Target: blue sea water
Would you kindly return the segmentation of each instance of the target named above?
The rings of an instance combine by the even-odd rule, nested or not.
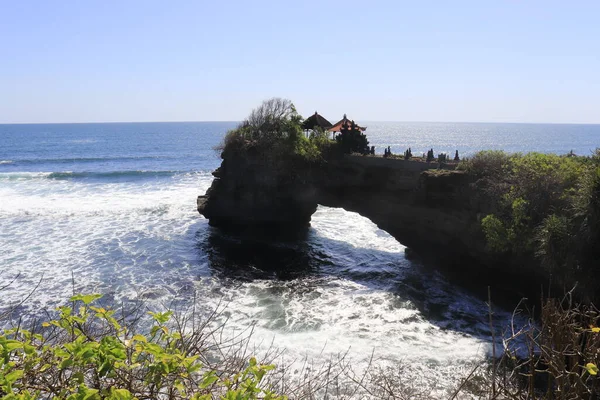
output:
[[[218,165],[218,157],[213,149],[227,130],[235,127],[235,123],[221,122],[219,123],[133,123],[0,125],[0,163],[3,172],[68,172],[80,173],[74,178],[89,178],[97,174],[121,173],[125,175],[146,172],[166,176],[180,172],[199,171],[208,171]],[[111,176],[103,175],[108,180]]]
[[[308,357],[319,361],[349,350],[359,366],[373,354],[382,362],[409,364],[406,374],[416,381],[432,379],[447,385],[468,362],[482,358],[491,348],[485,303],[463,288],[452,285],[439,273],[404,257],[404,247],[365,218],[345,210],[320,207],[315,214],[308,237],[303,241],[266,243],[238,239],[215,230],[196,211],[196,197],[205,192],[213,180],[211,173],[221,162],[214,148],[235,122],[162,123],[0,125],[0,289],[0,311],[8,309],[37,287],[34,294],[17,311],[30,314],[62,303],[74,292],[101,292],[109,300],[155,304],[199,298],[208,309],[226,302],[230,329],[253,328],[258,352],[264,342],[286,349],[289,359]],[[481,149],[502,149],[512,152],[532,151],[589,154],[600,145],[600,125],[580,125],[367,122],[367,136],[379,153],[389,145],[396,154],[410,147],[416,155],[429,149],[468,156]],[[500,325],[510,320],[510,313],[500,310],[494,315]]]
[[[210,170],[218,166],[219,161],[213,148],[218,144],[226,131],[236,126],[236,122],[182,122],[178,123],[109,123],[87,124],[28,124],[0,125],[0,164],[3,172],[66,172],[105,173],[135,171],[157,172],[161,173]],[[460,154],[467,156],[484,149],[499,149],[511,152],[522,152],[535,151],[563,154],[572,151],[581,155],[590,155],[600,144],[600,125],[554,124],[453,123],[397,122],[367,122],[367,134],[371,145],[375,145],[380,154],[389,145],[394,153],[402,153],[410,146],[416,154],[434,148],[435,152],[453,153],[458,149]]]

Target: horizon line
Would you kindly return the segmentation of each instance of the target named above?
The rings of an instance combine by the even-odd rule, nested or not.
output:
[[[240,120],[180,120],[176,121],[104,121],[68,122],[0,122],[0,125],[56,125],[79,124],[119,124],[166,123],[236,123],[243,122]],[[428,121],[406,120],[359,120],[365,123],[369,123],[373,122],[378,123],[441,123],[450,124],[454,123],[461,124],[522,124],[555,125],[600,125],[600,122],[520,122],[482,121]]]

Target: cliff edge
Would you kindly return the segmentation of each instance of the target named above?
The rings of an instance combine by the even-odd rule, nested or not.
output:
[[[480,227],[480,218],[488,212],[488,205],[468,173],[454,170],[454,165],[353,155],[335,157],[328,161],[315,162],[281,159],[266,159],[259,154],[240,154],[224,152],[222,166],[214,172],[215,179],[206,194],[198,197],[198,211],[207,218],[212,226],[278,234],[300,232],[309,226],[311,217],[319,204],[354,211],[367,218],[425,259],[432,259],[454,273],[463,274],[477,273],[477,281],[498,283],[498,276],[507,277],[512,275],[508,264],[489,251]]]

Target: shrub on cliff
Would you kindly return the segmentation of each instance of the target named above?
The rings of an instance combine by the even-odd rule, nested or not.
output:
[[[470,158],[460,162],[457,168],[460,170],[464,170],[471,174],[476,176],[479,178],[484,176],[488,176],[496,178],[504,174],[504,170],[508,167],[508,161],[509,155],[503,151],[497,150],[488,150],[484,151],[480,151]]]
[[[294,105],[289,99],[273,98],[263,102],[260,106],[254,109],[247,118],[234,129],[228,132],[218,150],[226,152],[228,151],[242,153],[250,151],[266,157],[284,158],[297,156],[303,159],[312,160],[317,159],[320,155],[320,147],[321,137],[309,139],[304,136],[301,125],[303,119],[297,112]]]
[[[554,282],[561,285],[572,285],[577,281],[584,282],[588,287],[585,291],[589,292],[600,283],[595,277],[595,261],[600,255],[600,170],[600,158],[595,155],[591,157],[565,156],[536,153],[509,155],[503,152],[489,151],[478,153],[467,161],[462,161],[460,167],[472,174],[492,213],[482,219],[481,225],[490,249],[502,253],[509,253],[522,259],[537,260],[537,264],[544,267],[545,275],[554,277]]]
[[[432,162],[435,158],[433,149],[430,149],[427,153],[426,161],[428,162]]]
[[[366,136],[360,128],[353,122],[342,125],[340,129],[340,134],[336,136],[336,143],[343,153],[348,154],[352,153],[369,154],[370,152],[369,143]]]

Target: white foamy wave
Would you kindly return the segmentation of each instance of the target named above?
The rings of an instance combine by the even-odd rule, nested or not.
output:
[[[0,186],[0,215],[54,216],[97,215],[111,215],[130,212],[146,213],[177,212],[177,210],[192,208],[199,192],[204,192],[209,187],[212,177],[203,173],[193,173],[178,176],[169,183],[159,182],[152,182],[143,185],[126,183],[102,183],[92,184],[66,180],[44,180],[33,182],[32,177],[47,178],[51,173],[32,173],[3,174],[10,176],[9,183]]]
[[[161,293],[174,284],[189,285],[190,277],[199,275],[192,271],[196,267],[195,254],[189,251],[194,248],[195,233],[199,225],[207,223],[195,211],[195,200],[199,192],[204,192],[211,183],[211,175],[191,173],[175,177],[168,182],[151,182],[143,185],[126,183],[86,184],[70,181],[40,180],[9,181],[0,184],[0,220],[2,218],[0,264],[4,268],[0,278],[0,287],[8,283],[18,274],[18,279],[1,293],[0,309],[23,298],[41,280],[39,289],[28,303],[30,310],[50,308],[68,298],[72,292],[70,281],[72,272],[79,291],[111,293],[121,296],[128,291],[143,291],[154,286],[161,287]]]
[[[178,171],[164,171],[142,170],[131,170],[129,171],[92,172],[75,172],[71,171],[49,172],[22,172],[0,173],[0,180],[8,180],[49,179],[58,180],[81,179],[89,178],[99,180],[109,181],[122,178],[129,180],[163,177],[169,177],[178,175]]]
[[[53,173],[49,172],[12,172],[10,173],[0,173],[0,181],[5,180],[9,180],[11,181],[18,180],[46,179]]]
[[[11,160],[0,160],[0,165],[3,164],[11,164],[14,162]]]
[[[467,362],[482,359],[489,348],[489,339],[484,335],[486,310],[485,304],[458,291],[452,292],[440,284],[437,275],[415,278],[422,280],[418,289],[432,301],[447,305],[440,320],[426,317],[426,306],[396,288],[409,286],[405,279],[415,269],[403,256],[404,247],[364,217],[339,209],[319,207],[312,220],[311,244],[324,252],[331,263],[313,275],[288,281],[255,280],[251,282],[230,282],[213,272],[210,258],[201,247],[207,231],[207,221],[198,215],[195,200],[211,185],[212,175],[205,173],[189,173],[143,182],[90,182],[54,179],[13,179],[0,182],[0,217],[2,221],[0,263],[4,270],[0,277],[0,288],[18,275],[18,279],[1,293],[0,308],[16,303],[40,283],[37,293],[26,304],[30,310],[47,309],[65,301],[74,291],[84,293],[99,292],[116,301],[145,299],[152,307],[176,299],[190,301],[195,290],[203,306],[211,309],[227,302],[228,306],[222,317],[228,320],[227,335],[246,329],[254,329],[252,344],[258,353],[266,353],[271,344],[286,351],[276,363],[293,367],[306,359],[321,363],[345,353],[357,371],[367,367],[372,354],[381,366],[407,365],[405,378],[424,385],[435,381],[448,388]],[[352,273],[358,258],[367,256],[376,252],[374,267],[367,261],[366,273],[371,279],[355,279]],[[372,278],[382,271],[392,276],[382,286]],[[469,332],[452,319],[464,320],[465,316],[471,319]],[[350,270],[346,275],[336,272],[336,268]],[[496,319],[505,318],[500,312]],[[70,285],[74,276],[75,288]]]
[[[198,283],[199,297],[212,302],[214,307],[224,300],[227,305],[223,318],[227,319],[231,333],[252,329],[254,333],[251,343],[259,353],[266,353],[273,347],[286,350],[279,362],[290,370],[300,369],[304,360],[310,360],[319,364],[345,354],[358,375],[369,366],[372,356],[375,363],[370,366],[393,367],[404,366],[403,377],[423,385],[439,385],[449,387],[456,382],[457,377],[467,363],[483,360],[489,349],[489,343],[484,339],[440,327],[425,319],[415,305],[388,292],[374,289],[345,279],[331,278],[314,279],[310,278],[286,282],[268,281],[256,281],[231,287],[218,287],[219,297],[214,296],[215,285],[213,280],[204,280]]]
[[[329,239],[347,242],[355,247],[383,251],[391,253],[398,253],[403,252],[406,247],[401,244],[392,237],[386,232],[380,229],[368,219],[354,212],[347,211],[339,208],[332,208],[323,206],[319,206],[311,220],[311,225],[318,235],[325,237]]]

